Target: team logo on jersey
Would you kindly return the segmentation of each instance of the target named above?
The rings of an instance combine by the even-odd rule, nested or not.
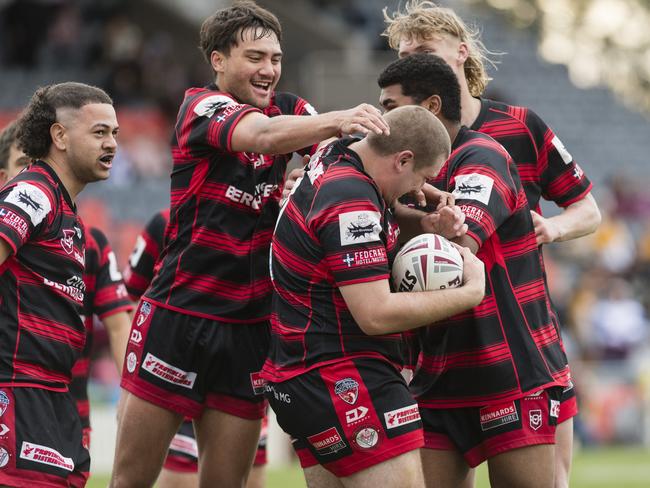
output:
[[[148,302],[142,302],[142,304],[140,307],[140,314],[139,312],[138,317],[136,320],[136,326],[140,326],[145,322],[151,311],[151,304]]]
[[[326,455],[335,453],[340,450],[346,448],[346,444],[337,430],[335,426],[317,434],[307,437],[307,439],[317,452],[322,455]]]
[[[365,427],[360,430],[356,433],[355,440],[357,445],[361,448],[365,449],[369,449],[377,445],[379,438],[379,434],[377,430],[371,427]]]
[[[555,418],[559,418],[560,410],[560,401],[556,400],[550,400],[550,416]]]
[[[562,158],[565,164],[570,164],[573,160],[572,156],[567,150],[561,140],[557,136],[553,136],[552,143]]]
[[[135,370],[137,363],[137,357],[135,353],[136,352],[130,352],[127,356],[126,366],[129,373],[133,373]]]
[[[351,405],[355,403],[358,397],[358,389],[359,385],[358,382],[351,378],[346,378],[336,382],[334,390],[335,394],[339,396],[342,400]]]
[[[60,468],[72,472],[75,466],[73,460],[60,454],[57,450],[49,447],[23,441],[20,453],[20,458],[26,460]]]
[[[474,173],[466,175],[459,175],[455,177],[455,188],[452,193],[457,200],[474,200],[479,201],[488,206],[488,204],[494,183],[493,179],[485,175]]]
[[[10,454],[9,453],[4,447],[0,447],[0,468],[1,468],[5,467],[8,463],[10,458]]]
[[[513,401],[511,403],[485,407],[481,408],[479,412],[481,427],[482,431],[486,431],[507,424],[515,422],[519,420],[518,413]]]
[[[197,372],[187,372],[164,361],[149,353],[147,353],[143,362],[142,367],[144,370],[166,382],[180,386],[188,389],[192,389],[197,376]]]
[[[204,98],[195,106],[194,111],[198,116],[204,116],[210,118],[219,110],[224,109],[229,106],[235,106],[239,105],[230,97],[223,95],[213,95]]]
[[[74,241],[73,239],[75,234],[74,230],[67,229],[63,229],[63,236],[60,241],[62,249],[68,254],[72,254],[74,250]]]
[[[379,212],[365,211],[357,211],[339,214],[339,219],[340,241],[342,246],[376,241],[380,241],[380,234],[382,230],[380,223],[380,216]]]
[[[38,226],[51,210],[51,203],[47,196],[41,189],[34,185],[25,182],[21,182],[16,185],[6,197],[5,202],[14,204],[28,214],[31,221],[34,226]]]
[[[7,394],[2,390],[0,390],[0,417],[4,414],[10,403],[10,400]]]
[[[261,372],[257,371],[259,372],[250,373],[250,379],[252,388],[255,395],[263,395],[265,390],[266,380],[261,377]]]
[[[538,409],[534,410],[530,410],[529,413],[529,421],[530,427],[534,430],[538,430],[542,425],[542,411]]]
[[[383,413],[387,429],[391,429],[419,421],[421,420],[419,409],[417,404],[415,404]]]

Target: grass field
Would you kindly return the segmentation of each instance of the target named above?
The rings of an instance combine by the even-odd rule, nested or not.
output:
[[[575,455],[570,488],[650,488],[650,450],[619,448],[582,450]],[[280,470],[268,470],[267,488],[305,488],[301,470],[296,466]],[[485,466],[480,466],[478,474],[476,488],[485,488],[489,487]],[[93,488],[102,488],[107,486],[108,476],[95,476],[90,479],[88,487]]]

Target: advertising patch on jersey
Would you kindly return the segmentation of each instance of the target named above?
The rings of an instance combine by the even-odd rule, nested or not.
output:
[[[380,223],[380,216],[379,212],[367,211],[356,211],[339,214],[339,219],[340,241],[342,246],[370,242],[379,241],[382,229]]]
[[[241,105],[237,103],[234,99],[224,95],[213,95],[203,98],[194,108],[194,112],[199,116],[204,116],[210,118],[218,111],[226,108],[227,107],[237,107],[241,108]]]
[[[387,429],[392,429],[418,421],[421,419],[419,409],[417,404],[409,406],[383,413]]]
[[[481,408],[479,413],[482,432],[507,424],[515,422],[519,420],[518,413],[513,401],[512,403]]]
[[[561,141],[557,136],[553,136],[552,143],[562,158],[565,164],[569,164],[573,161],[573,157],[571,155],[567,150]]]
[[[196,372],[188,372],[169,364],[153,355],[151,353],[147,353],[142,365],[142,369],[159,378],[166,382],[190,389],[193,387],[197,374]]]
[[[0,447],[0,468],[1,468],[5,467],[8,463],[10,458],[10,454],[9,453],[4,447]]]
[[[7,394],[2,390],[0,390],[0,417],[4,414],[10,404],[10,400]]]
[[[265,390],[266,380],[261,377],[261,371],[257,371],[259,372],[250,373],[250,379],[252,388],[255,395],[263,395]]]
[[[559,418],[560,410],[560,401],[551,399],[550,402],[550,416],[554,418]]]
[[[488,206],[488,204],[494,183],[494,180],[488,176],[475,173],[465,175],[459,175],[455,177],[455,187],[452,193],[457,200],[467,200],[467,199],[479,201]]]
[[[335,453],[340,450],[346,448],[346,444],[337,430],[335,426],[317,434],[307,437],[307,439],[317,452],[322,455],[326,455]]]
[[[534,410],[530,410],[529,413],[529,421],[530,427],[534,430],[538,430],[542,425],[542,411],[538,409]]]
[[[127,370],[129,373],[133,373],[135,370],[137,363],[137,357],[135,353],[136,352],[130,352],[127,356],[126,364]]]
[[[351,378],[346,378],[336,382],[334,391],[342,400],[351,405],[355,403],[358,397],[358,388],[359,386],[357,381]]]
[[[6,208],[0,208],[0,221],[4,224],[14,229],[21,239],[25,240],[29,228],[29,224],[19,215]]]
[[[17,184],[5,198],[5,202],[14,204],[28,214],[31,221],[34,226],[38,226],[51,210],[51,204],[46,194],[38,187],[28,183],[22,182]]]
[[[70,472],[74,471],[75,466],[72,459],[62,456],[59,452],[52,448],[23,441],[20,453],[20,458],[26,460],[60,468]]]
[[[376,446],[379,440],[379,433],[375,428],[371,427],[365,427],[357,432],[355,437],[355,441],[358,447],[365,449],[369,449]]]
[[[473,205],[463,204],[460,207],[461,211],[465,214],[466,218],[474,221],[478,222],[482,221],[485,215],[484,210],[480,208]]]
[[[363,406],[358,407],[353,409],[346,412],[346,424],[349,425],[354,424],[359,422],[366,417],[368,412],[368,408]]]

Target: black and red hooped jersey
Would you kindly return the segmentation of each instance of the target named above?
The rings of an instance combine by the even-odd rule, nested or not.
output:
[[[43,161],[37,161],[0,190],[0,237],[8,243],[14,253],[0,266],[0,380],[0,386],[25,386],[59,390],[67,389],[73,365],[83,350],[85,342],[85,328],[81,317],[86,288],[83,278],[84,266],[84,231],[72,199],[53,169]]]
[[[488,136],[462,128],[454,142],[451,156],[433,183],[440,189],[453,192],[458,206],[464,211],[469,228],[468,233],[480,246],[477,255],[486,265],[486,296],[479,306],[419,331],[421,352],[412,387],[421,405],[433,408],[449,408],[481,405],[521,397],[526,393],[546,387],[567,384],[567,369],[558,334],[551,320],[547,304],[540,259],[529,207],[514,163],[503,147]]]
[[[312,157],[306,174],[282,211],[273,239],[271,262],[274,290],[271,319],[272,329],[270,353],[263,370],[263,377],[274,382],[283,381],[319,366],[355,357],[375,357],[402,366],[402,335],[367,336],[357,325],[339,291],[339,286],[389,279],[389,267],[396,253],[399,229],[377,186],[365,171],[358,155],[347,146],[352,140],[348,139],[334,143]]]
[[[164,209],[154,215],[146,225],[144,229],[137,238],[133,251],[131,253],[127,266],[124,271],[124,282],[130,298],[134,302],[138,301],[145,292],[154,276],[157,262],[164,246],[165,238],[165,233],[169,220],[169,209]]]
[[[86,227],[85,236],[86,247],[84,280],[86,287],[83,310],[83,318],[86,328],[86,343],[81,356],[74,365],[72,372],[73,376],[69,388],[72,395],[76,402],[82,421],[82,426],[87,427],[89,423],[89,410],[87,389],[90,361],[90,355],[93,343],[94,331],[94,318],[103,319],[116,313],[133,309],[117,265],[116,257],[104,233],[96,227]]]
[[[248,113],[260,110],[250,105],[242,104],[214,86],[189,89],[181,106],[172,140],[173,169],[171,178],[170,219],[166,246],[161,257],[160,267],[145,297],[160,306],[185,313],[229,322],[252,323],[268,318],[272,288],[268,270],[269,245],[278,213],[285,171],[290,155],[266,155],[231,151],[231,137],[236,124]],[[308,115],[315,112],[305,100],[291,94],[276,93],[263,113],[271,117],[281,115]]]

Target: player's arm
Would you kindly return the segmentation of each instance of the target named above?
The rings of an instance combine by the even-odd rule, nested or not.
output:
[[[11,255],[13,251],[9,244],[2,238],[0,236],[0,265],[2,265],[9,257]]]
[[[387,279],[341,286],[340,291],[349,309],[360,328],[368,335],[378,335],[401,332],[415,328],[428,325],[477,306],[483,299],[485,288],[484,264],[467,249],[460,249],[464,261],[463,276],[463,285],[458,288],[431,291],[392,293]]]
[[[565,208],[562,213],[552,217],[546,218],[531,210],[538,245],[554,242],[567,241],[593,233],[597,228],[601,221],[601,215],[597,204],[590,191],[585,197],[573,203]]]
[[[445,206],[431,213],[427,213],[417,208],[408,207],[397,202],[394,207],[395,215],[400,227],[400,240],[404,242],[417,235],[424,233],[434,233],[445,237],[450,240],[464,235],[467,230],[467,226],[464,222],[465,216],[458,206],[453,205],[449,206]]]
[[[131,326],[131,319],[128,311],[121,311],[103,318],[102,322],[108,334],[111,352],[118,370],[121,374]]]
[[[259,111],[249,112],[240,119],[231,134],[230,149],[234,152],[251,152],[263,154],[285,154],[317,143],[325,139],[343,134],[350,134],[357,133],[366,134],[370,132],[389,134],[389,128],[378,109],[368,104],[361,104],[351,109],[342,111],[335,111],[306,117],[300,116],[285,115],[274,117],[268,117]]]

